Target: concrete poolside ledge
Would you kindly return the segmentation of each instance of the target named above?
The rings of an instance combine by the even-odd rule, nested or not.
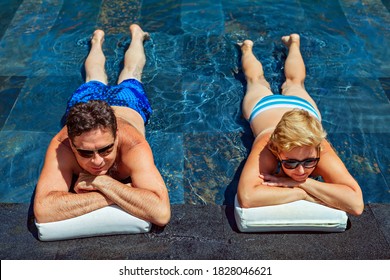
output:
[[[1,226],[0,255],[1,260],[56,260],[109,260],[113,259],[148,260],[186,260],[190,259],[199,260],[252,259],[267,260],[371,260],[390,259],[390,204],[367,204],[363,213],[360,217],[349,216],[350,226],[348,230],[342,233],[319,233],[307,232],[285,233],[239,233],[234,220],[233,207],[214,205],[172,205],[172,221],[164,228],[154,227],[150,233],[145,234],[108,236],[49,242],[42,242],[38,240],[31,209],[29,204],[10,204],[0,203]]]

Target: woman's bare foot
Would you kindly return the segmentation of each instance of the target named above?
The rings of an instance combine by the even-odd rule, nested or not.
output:
[[[131,24],[129,28],[131,33],[132,39],[134,39],[138,38],[142,40],[142,43],[145,40],[149,40],[150,38],[150,34],[148,32],[144,32],[138,24]]]
[[[237,43],[240,47],[242,52],[251,51],[252,51],[253,45],[254,44],[253,41],[249,40],[245,40],[242,42]]]
[[[285,46],[289,48],[290,48],[292,44],[296,44],[299,48],[300,44],[300,38],[299,34],[290,34],[292,35],[283,36],[281,39]]]
[[[104,38],[105,34],[103,30],[98,29],[96,30],[95,30],[92,36],[91,41],[92,44],[99,43],[101,45],[103,44],[104,40]]]

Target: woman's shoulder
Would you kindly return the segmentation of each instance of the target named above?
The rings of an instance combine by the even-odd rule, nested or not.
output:
[[[318,171],[322,172],[325,170],[331,170],[334,174],[336,169],[340,171],[340,170],[344,168],[345,166],[338,154],[336,150],[335,150],[330,142],[324,139],[321,145],[320,160],[317,166],[316,170],[320,170]],[[318,174],[322,176],[324,174]]]
[[[270,140],[271,133],[267,134],[265,134],[260,136],[256,138],[253,144],[251,149],[251,153],[256,155],[257,158],[261,157],[262,161],[266,161],[270,160],[270,161],[274,162],[275,157],[273,153],[271,151],[268,146],[269,138]]]
[[[328,140],[324,139],[321,144],[321,151],[320,155],[323,156],[334,156],[338,157],[334,148],[330,142]]]
[[[268,143],[271,135],[273,133],[267,133],[259,135],[255,138],[255,139],[252,145],[252,150],[256,150],[260,152],[261,151],[268,147]]]

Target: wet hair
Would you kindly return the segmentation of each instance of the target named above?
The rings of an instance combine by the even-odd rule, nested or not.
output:
[[[70,110],[66,120],[66,124],[68,131],[68,136],[72,142],[76,136],[79,136],[83,133],[88,132],[95,129],[109,129],[114,137],[116,137],[117,123],[114,111],[109,104],[103,101],[97,100],[91,100],[85,103],[79,103],[72,107]]]
[[[282,117],[270,138],[268,145],[269,149],[276,155],[281,152],[287,152],[297,147],[309,146],[310,147],[320,147],[321,142],[326,138],[326,134],[319,120],[304,110],[298,109],[294,109],[294,110],[286,112]]]

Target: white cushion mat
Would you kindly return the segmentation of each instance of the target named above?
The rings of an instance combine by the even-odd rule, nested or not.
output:
[[[235,218],[238,228],[242,232],[264,232],[287,231],[313,231],[336,232],[345,231],[347,224],[348,218],[347,214],[343,211],[315,203],[302,200],[284,204],[250,208],[241,208],[239,204],[236,195],[235,200]]]
[[[60,221],[45,223],[39,223],[35,222],[38,230],[38,238],[42,241],[49,241],[70,239],[95,236],[121,234],[126,234],[145,233],[150,231],[151,227],[151,223],[140,219],[131,215],[116,205],[112,205],[99,209],[78,217]]]

